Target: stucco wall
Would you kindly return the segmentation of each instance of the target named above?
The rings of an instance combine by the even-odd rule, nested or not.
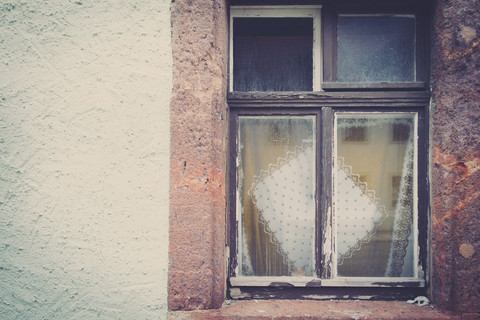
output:
[[[170,0],[41,1],[37,0],[19,1],[11,0],[0,3],[0,319],[157,319],[166,317],[166,295],[168,255],[169,106],[171,89]]]

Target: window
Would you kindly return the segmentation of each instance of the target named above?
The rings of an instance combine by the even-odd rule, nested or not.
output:
[[[291,7],[285,6],[278,6],[274,7],[257,7],[253,8],[243,7],[232,7],[231,12],[230,65],[231,74],[230,81],[230,91],[303,91],[320,90],[321,72],[320,41],[320,7],[316,6]]]
[[[228,100],[230,111],[230,171],[229,284],[231,297],[333,297],[395,297],[422,293],[428,285],[425,275],[427,270],[427,129],[429,94],[427,87],[426,15],[423,6],[412,7],[335,5],[326,3],[322,6],[232,6],[230,22],[230,78]]]

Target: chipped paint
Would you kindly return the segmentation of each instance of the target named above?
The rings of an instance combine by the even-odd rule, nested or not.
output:
[[[242,293],[240,288],[230,288],[229,290],[230,296],[234,299],[239,299],[250,298],[251,296],[251,294],[247,293]]]
[[[302,298],[306,299],[317,300],[325,300],[338,299],[338,296],[336,295],[302,295]]]

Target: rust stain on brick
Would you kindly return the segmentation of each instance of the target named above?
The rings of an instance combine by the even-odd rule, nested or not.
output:
[[[431,289],[433,303],[459,313],[468,312],[472,313],[480,312],[480,277],[478,270],[480,258],[471,251],[477,252],[480,241],[478,227],[480,223],[480,129],[478,125],[480,119],[480,70],[479,66],[480,56],[480,13],[478,2],[469,2],[458,0],[441,0],[436,2],[434,16],[433,73],[432,77],[433,99],[436,105],[433,115],[433,161],[431,185],[432,193],[432,242],[431,254],[433,263]]]

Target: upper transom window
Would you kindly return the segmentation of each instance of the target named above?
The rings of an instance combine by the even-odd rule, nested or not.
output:
[[[382,11],[352,10],[345,6],[334,7],[328,6],[325,10],[320,6],[236,6],[231,8],[230,25],[230,70],[229,91],[247,92],[252,91],[310,91],[333,90],[349,88],[376,89],[424,89],[427,78],[425,20],[417,11],[407,7]]]
[[[320,91],[321,73],[320,32],[320,6],[295,7],[278,6],[276,7],[232,7],[231,14],[230,71],[230,91]]]
[[[415,15],[365,15],[339,14],[337,18],[337,81],[344,82],[415,82]]]

